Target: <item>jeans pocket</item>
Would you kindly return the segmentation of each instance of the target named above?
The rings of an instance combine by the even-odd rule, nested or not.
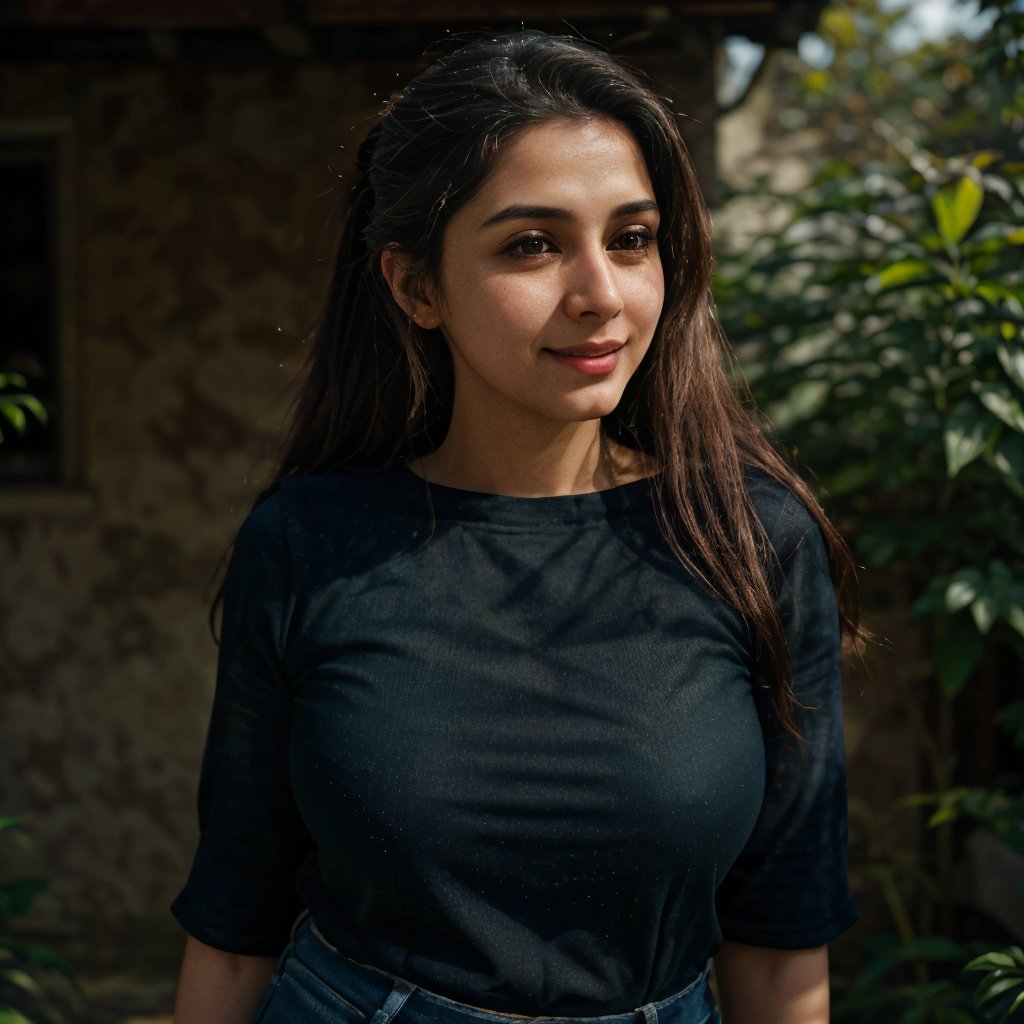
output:
[[[276,992],[278,985],[290,959],[292,958],[294,949],[294,940],[288,943],[279,957],[266,988],[249,1024],[259,1024],[263,1021]]]
[[[253,1020],[252,1024],[359,1024],[366,1024],[367,1016],[350,1002],[335,988],[315,973],[294,954],[287,958],[281,972],[275,976]]]
[[[263,1024],[278,987],[280,980],[279,970],[275,970],[267,986],[252,1018],[249,1024]]]

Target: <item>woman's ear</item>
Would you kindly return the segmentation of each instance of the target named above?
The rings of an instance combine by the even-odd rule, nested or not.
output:
[[[380,257],[382,274],[397,304],[417,326],[427,329],[437,328],[441,322],[437,302],[432,289],[424,289],[419,274],[403,262],[401,254],[395,250],[384,250]]]

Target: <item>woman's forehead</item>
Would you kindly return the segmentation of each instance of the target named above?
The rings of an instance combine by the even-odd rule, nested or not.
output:
[[[574,120],[549,121],[524,129],[498,151],[491,169],[473,198],[466,206],[465,212],[483,221],[492,220],[509,206],[544,207],[576,213],[610,212],[616,208],[654,199],[653,187],[642,151],[630,131],[618,122],[605,118],[595,117],[584,121]]]

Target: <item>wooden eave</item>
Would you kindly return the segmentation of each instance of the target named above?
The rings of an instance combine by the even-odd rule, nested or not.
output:
[[[164,0],[5,0],[0,28],[0,61],[150,60],[184,59],[413,59],[446,35],[481,29],[503,31],[523,25],[548,31],[577,33],[599,40],[634,40],[632,49],[668,45],[685,30],[704,37],[736,33],[767,44],[792,46],[802,32],[812,28],[827,0],[677,0],[671,3],[642,0],[527,0],[487,3],[476,0]]]

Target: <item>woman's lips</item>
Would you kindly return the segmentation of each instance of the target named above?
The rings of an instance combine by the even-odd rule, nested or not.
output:
[[[613,343],[596,343],[556,350],[548,349],[543,350],[559,363],[585,375],[599,376],[611,373],[617,365],[620,352],[625,343],[615,342]]]

